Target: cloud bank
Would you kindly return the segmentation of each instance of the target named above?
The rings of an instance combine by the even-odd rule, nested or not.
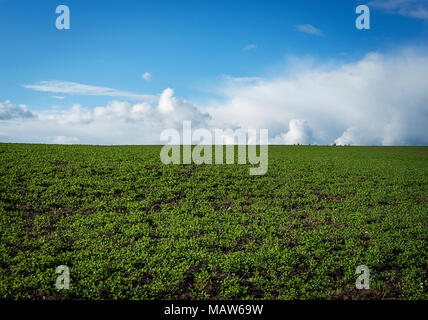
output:
[[[287,144],[329,144],[374,145],[428,145],[428,131],[426,127],[428,119],[428,54],[425,49],[408,49],[387,54],[371,53],[356,62],[315,67],[301,62],[293,71],[277,77],[255,77],[248,81],[238,81],[234,78],[223,78],[217,92],[222,97],[205,105],[198,105],[182,98],[175,97],[173,89],[167,88],[159,95],[154,103],[145,101],[132,104],[128,101],[114,100],[103,106],[88,107],[76,104],[65,110],[50,110],[36,113],[23,106],[12,105],[9,101],[0,104],[0,137],[2,141],[26,142],[108,144],[160,144],[159,136],[162,130],[169,128],[181,129],[183,120],[192,120],[192,128],[249,129],[269,129],[270,143]]]
[[[428,132],[425,127],[428,117],[428,81],[426,75],[428,71],[428,55],[425,50],[407,49],[387,55],[371,53],[359,61],[334,67],[303,67],[290,76],[264,80],[246,85],[223,88],[224,101],[208,109],[214,122],[246,127],[269,128],[271,137],[275,141],[293,142],[327,144],[334,143],[387,145],[428,144]]]
[[[5,121],[0,124],[0,141],[5,142],[57,143],[68,144],[72,143],[93,144],[159,144],[160,132],[165,128],[181,129],[183,120],[191,120],[194,128],[208,127],[210,116],[202,111],[193,104],[183,99],[175,97],[173,89],[167,88],[162,93],[158,99],[157,105],[153,106],[145,101],[133,104],[127,101],[114,100],[103,106],[98,106],[92,109],[87,108],[79,104],[75,104],[64,110],[49,110],[38,114],[34,121],[16,122]],[[10,117],[4,117],[0,119],[9,121]],[[22,108],[14,108],[23,111],[27,110]],[[0,103],[0,116],[2,108]]]

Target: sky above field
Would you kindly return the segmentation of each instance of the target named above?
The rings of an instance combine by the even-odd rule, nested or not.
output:
[[[428,0],[318,1],[239,1],[178,1],[34,1],[0,0],[0,142],[110,144],[162,144],[159,133],[168,128],[181,129],[183,120],[192,120],[192,128],[269,129],[269,142],[283,144],[419,145],[428,145]],[[370,8],[370,29],[357,30],[355,9],[362,3]],[[70,10],[70,30],[56,29],[56,6],[66,4]]]

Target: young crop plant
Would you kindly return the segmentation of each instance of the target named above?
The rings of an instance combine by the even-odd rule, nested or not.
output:
[[[13,144],[0,144],[0,297],[6,299],[426,299],[427,225],[428,147],[357,147],[269,146],[269,169],[265,175],[248,175],[249,164],[212,165],[202,164],[163,164],[159,158],[161,146],[108,146]],[[370,271],[370,289],[356,289],[356,267],[366,265]],[[57,287],[55,282],[63,273],[56,273],[58,266],[67,266],[69,271],[69,288]]]

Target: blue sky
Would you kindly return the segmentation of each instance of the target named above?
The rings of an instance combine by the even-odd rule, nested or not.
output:
[[[144,95],[159,97],[166,88],[172,88],[175,96],[199,106],[204,110],[213,110],[213,99],[219,103],[229,98],[228,77],[240,79],[257,78],[274,79],[294,71],[294,60],[310,62],[310,68],[321,66],[336,66],[357,63],[373,51],[387,56],[409,47],[424,52],[428,37],[428,18],[426,1],[395,0],[355,1],[308,1],[239,1],[161,1],[34,1],[0,0],[0,36],[2,43],[0,54],[0,102],[8,101],[14,106],[23,104],[34,113],[46,113],[53,108],[66,110],[77,104],[91,112],[98,106],[105,106],[113,100],[127,101],[131,106],[142,101]],[[51,86],[59,82],[70,82],[83,85],[114,89],[118,96],[106,95],[95,89],[90,96],[81,92],[60,92],[46,88],[42,92],[39,87],[45,85],[47,80]],[[357,30],[355,26],[355,6],[366,3],[370,8],[371,30]],[[71,14],[71,30],[57,30],[55,7],[61,3],[69,6]],[[316,32],[308,33],[301,25],[311,25]],[[14,140],[14,136],[3,133],[2,140]],[[79,137],[78,141],[97,142],[90,139]],[[141,76],[146,72],[151,74],[147,81]],[[28,140],[21,134],[17,141]],[[156,108],[156,101],[146,101]],[[278,135],[281,129],[273,129]]]

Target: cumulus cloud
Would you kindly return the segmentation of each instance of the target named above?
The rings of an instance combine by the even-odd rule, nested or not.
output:
[[[41,81],[35,84],[24,85],[24,87],[38,91],[55,93],[59,93],[77,95],[105,96],[114,97],[119,97],[126,98],[134,100],[140,100],[155,101],[156,97],[152,95],[138,94],[128,92],[106,87],[102,87],[82,84],[74,82],[64,81]]]
[[[167,88],[161,94],[158,105],[156,109],[159,115],[160,124],[165,128],[181,128],[183,120],[191,120],[194,127],[207,127],[210,119],[210,115],[202,110],[192,103],[184,99],[175,97],[173,89]]]
[[[87,124],[93,121],[93,116],[90,110],[81,106],[80,104],[74,104],[70,109],[63,111],[53,111],[48,113],[40,114],[40,118],[43,120],[51,120],[57,122],[62,125],[70,125],[83,124]]]
[[[144,102],[132,104],[127,101],[114,100],[103,106],[98,106],[92,109],[76,104],[65,110],[53,109],[38,113],[38,118],[15,125],[0,126],[0,137],[2,141],[56,143],[68,144],[72,143],[95,144],[157,144],[161,143],[159,138],[161,131],[168,128],[181,129],[183,120],[192,120],[192,128],[208,127],[209,115],[190,102],[180,98],[176,98],[172,89],[168,88],[163,91],[155,105]]]
[[[428,4],[426,0],[375,0],[368,2],[368,6],[375,8],[380,9],[387,13],[392,14],[400,15],[412,18],[421,19],[427,21],[428,19]]]
[[[364,144],[363,140],[364,136],[357,127],[351,127],[347,129],[343,132],[343,133],[339,138],[335,139],[334,143],[338,145],[343,145],[360,144],[358,145]]]
[[[296,30],[300,31],[301,32],[313,35],[319,36],[323,36],[323,32],[319,29],[310,24],[298,24],[300,25],[295,25]]]
[[[304,120],[293,119],[289,121],[289,130],[285,133],[280,134],[275,137],[272,141],[273,143],[278,144],[292,145],[297,144],[309,144],[313,141],[312,136],[312,129],[308,126],[308,122]]]
[[[151,77],[152,77],[151,73],[147,72],[146,72],[142,74],[142,78],[146,81],[148,82],[151,81]]]
[[[129,102],[123,101],[113,101],[108,103],[106,107],[96,107],[94,110],[94,117],[97,119],[107,118],[108,119],[123,119],[127,121],[135,121],[142,120],[149,117],[153,114],[151,105],[147,103],[138,103],[132,106]]]
[[[164,90],[160,97],[158,106],[158,110],[162,113],[168,113],[174,111],[173,100],[172,95],[173,97],[174,92],[173,89],[169,88],[168,88]]]
[[[0,102],[0,120],[10,120],[17,119],[34,118],[36,117],[26,106],[22,104],[18,105],[14,105],[8,100],[7,100],[3,102]]]

